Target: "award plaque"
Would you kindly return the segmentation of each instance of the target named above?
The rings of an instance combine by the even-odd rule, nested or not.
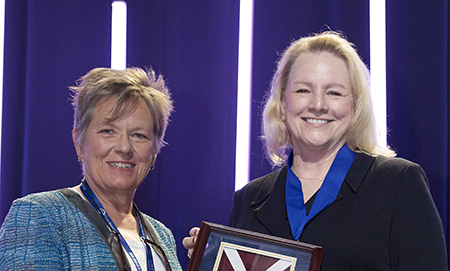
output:
[[[287,271],[316,271],[320,270],[323,254],[323,249],[322,247],[259,233],[234,228],[207,222],[202,222],[200,230],[189,266],[187,271]]]

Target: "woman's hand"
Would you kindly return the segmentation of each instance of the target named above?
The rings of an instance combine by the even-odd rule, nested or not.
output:
[[[196,243],[198,234],[200,229],[197,227],[193,227],[189,232],[190,236],[183,239],[182,243],[185,248],[188,249],[188,257],[191,258],[195,244]]]

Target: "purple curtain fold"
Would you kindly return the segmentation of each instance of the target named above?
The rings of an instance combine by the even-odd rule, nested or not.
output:
[[[53,189],[75,184],[80,181],[81,174],[71,139],[72,119],[73,114],[70,103],[70,93],[67,86],[74,84],[74,80],[96,66],[109,66],[110,4],[90,1],[68,2],[14,0],[6,1],[5,14],[5,45],[3,99],[2,156],[0,190],[0,219],[3,220],[13,199],[29,193]]]
[[[138,189],[135,199],[139,207],[161,221],[172,230],[177,241],[178,257],[186,270],[188,263],[187,252],[180,243],[191,227],[200,225],[202,220],[224,224],[228,224],[228,217],[231,211],[234,188],[234,174],[236,117],[238,34],[239,1],[191,1],[187,2],[174,0],[150,1],[130,0],[128,4],[128,64],[135,66],[152,66],[155,70],[162,73],[167,81],[175,102],[175,110],[164,139],[169,143],[158,156],[155,171],[150,174],[148,181]]]
[[[412,3],[404,0],[396,1],[391,0],[386,2],[386,16],[387,32],[386,36],[387,68],[387,95],[389,139],[390,144],[395,148],[400,156],[418,163],[423,167],[428,177],[431,192],[444,224],[444,230],[447,234],[449,214],[448,187],[449,177],[449,101],[449,54],[450,50],[448,25],[449,19],[448,0],[439,0],[431,2],[422,0]],[[449,245],[447,237],[447,249]]]

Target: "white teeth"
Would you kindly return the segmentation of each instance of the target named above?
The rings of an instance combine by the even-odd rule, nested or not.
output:
[[[307,119],[305,120],[309,123],[318,124],[324,124],[330,122],[327,120],[311,119]]]
[[[116,168],[131,168],[135,165],[134,164],[128,163],[115,163],[109,162],[107,163]]]

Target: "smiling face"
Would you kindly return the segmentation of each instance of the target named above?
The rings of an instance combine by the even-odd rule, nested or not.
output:
[[[149,108],[141,98],[133,111],[113,121],[108,121],[114,107],[115,98],[107,98],[98,104],[94,111],[92,120],[88,127],[84,138],[80,144],[74,132],[73,138],[78,156],[83,160],[84,176],[92,188],[97,193],[112,194],[117,192],[124,193],[134,193],[135,189],[140,185],[147,174],[150,166],[154,162],[155,156],[153,140],[153,122]]]
[[[299,154],[303,148],[323,148],[334,151],[342,146],[345,142],[345,136],[354,115],[354,103],[348,70],[344,61],[340,58],[331,53],[325,52],[316,53],[308,52],[298,56],[293,65],[289,76],[284,99],[282,97],[282,111],[285,115],[285,123],[289,132],[290,138],[290,142],[293,148],[294,154]]]

